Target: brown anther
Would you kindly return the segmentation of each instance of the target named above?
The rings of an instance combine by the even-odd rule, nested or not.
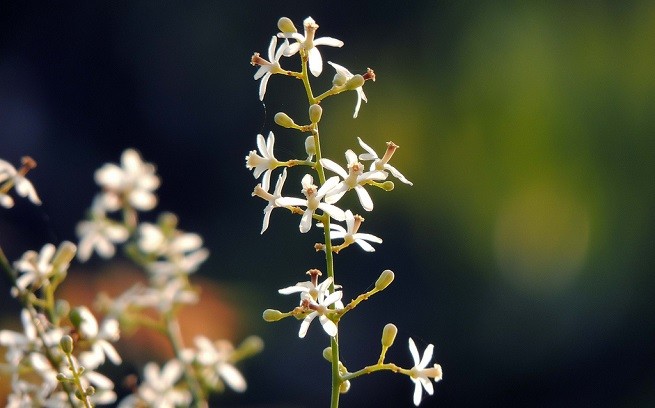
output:
[[[20,175],[24,176],[31,170],[37,167],[37,163],[36,162],[32,157],[28,156],[23,156],[21,159],[21,163],[22,165],[18,172]]]
[[[390,160],[394,153],[394,152],[400,147],[391,141],[390,141],[386,143],[387,145],[387,150],[386,150],[384,155],[381,160],[381,162],[385,164]]]
[[[364,218],[358,214],[354,216],[353,234],[357,233],[361,225],[361,224],[364,220]]]
[[[318,282],[318,277],[322,275],[321,271],[317,269],[311,269],[307,271],[306,274],[310,276],[310,279],[313,285],[316,286],[317,286]]]
[[[316,243],[314,246],[314,247],[317,252],[326,250],[325,249],[325,244],[321,243]]]
[[[367,72],[361,76],[365,79],[363,80],[372,80],[374,83],[376,79],[376,76],[374,72],[371,68],[367,68]]]
[[[266,65],[270,64],[269,62],[261,57],[259,53],[255,52],[251,58],[251,65],[255,66],[258,65]]]

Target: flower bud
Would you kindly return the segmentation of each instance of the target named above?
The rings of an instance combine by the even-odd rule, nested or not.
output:
[[[64,383],[65,382],[69,382],[69,380],[66,376],[66,375],[60,372],[61,373],[57,373],[56,377],[57,381]]]
[[[296,33],[297,31],[296,27],[295,26],[291,20],[287,17],[283,17],[278,20],[278,21],[277,25],[279,30],[284,33]]]
[[[69,355],[72,353],[73,349],[73,341],[72,337],[68,335],[64,335],[60,340],[60,346],[62,350],[65,354]]]
[[[64,241],[59,245],[58,249],[53,258],[52,262],[54,270],[66,270],[74,257],[76,252],[76,245],[69,241]]]
[[[317,104],[314,104],[309,107],[309,116],[311,123],[317,123],[320,121],[322,114],[322,110],[321,106]]]
[[[351,78],[345,83],[346,89],[350,90],[354,90],[355,89],[363,86],[365,81],[362,75],[356,74],[358,75],[355,75]]]
[[[252,335],[243,340],[239,347],[240,352],[247,356],[253,355],[258,353],[262,351],[264,347],[263,341],[259,336]]]
[[[316,150],[315,139],[313,136],[308,136],[305,141],[305,148],[306,152],[310,157],[315,155],[316,154]]]
[[[383,271],[377,280],[375,284],[375,288],[379,291],[383,290],[384,289],[389,286],[394,279],[395,275],[392,271],[387,269]]]
[[[351,384],[349,380],[346,380],[340,384],[339,391],[342,394],[346,393],[349,391]]]
[[[395,186],[393,182],[391,181],[386,181],[380,184],[379,183],[379,187],[386,191],[391,191],[393,190]]]
[[[345,84],[347,80],[346,76],[342,74],[337,72],[334,77],[332,82],[335,87],[339,87],[344,85]]]
[[[270,309],[266,309],[263,313],[263,319],[268,322],[273,322],[278,321],[285,317],[283,313],[278,310]]]
[[[68,315],[70,311],[70,305],[66,300],[62,299],[58,299],[55,303],[55,312],[57,316],[64,317]]]
[[[394,324],[390,323],[384,326],[381,342],[383,347],[387,348],[391,347],[395,339],[397,332],[397,328]]]
[[[332,362],[332,348],[328,346],[323,351],[323,356],[328,362]]]
[[[293,128],[298,126],[295,123],[287,114],[282,112],[275,113],[274,120],[277,125],[287,128]]]
[[[96,392],[95,387],[94,387],[91,385],[90,385],[86,388],[85,393],[88,396],[93,396]]]

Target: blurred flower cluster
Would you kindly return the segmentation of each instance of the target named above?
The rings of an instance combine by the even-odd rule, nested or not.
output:
[[[177,216],[169,212],[160,213],[156,223],[141,221],[141,212],[153,210],[159,204],[155,193],[160,183],[154,164],[144,162],[137,150],[127,149],[122,153],[120,165],[109,162],[96,171],[95,179],[101,190],[94,198],[87,218],[77,224],[78,244],[66,241],[57,246],[48,243],[38,251],[30,250],[11,264],[0,247],[0,265],[12,282],[11,295],[21,303],[22,331],[0,330],[0,345],[6,349],[1,371],[10,377],[11,391],[6,405],[10,407],[87,407],[117,403],[119,407],[150,407],[207,406],[211,394],[224,392],[228,388],[237,392],[246,391],[246,381],[235,364],[261,351],[263,342],[256,336],[247,337],[237,348],[226,339],[212,340],[202,335],[196,336],[192,345],[184,345],[179,319],[180,307],[197,303],[200,289],[191,284],[190,277],[210,255],[200,235],[179,230]],[[103,294],[97,298],[96,315],[86,306],[71,307],[68,301],[57,296],[56,290],[67,277],[70,264],[76,257],[81,263],[89,260],[94,253],[107,260],[115,256],[118,247],[148,275],[147,284],[137,283],[113,299]],[[119,401],[114,388],[114,381],[101,373],[105,363],[120,365],[123,361],[114,344],[121,337],[121,328],[145,328],[160,334],[171,346],[175,356],[164,362],[149,362],[144,366],[141,381],[133,385],[131,393]],[[23,167],[17,170],[7,162],[0,160],[0,204],[7,208],[13,207],[13,198],[9,195],[11,188],[37,205],[40,201],[33,186],[24,176],[36,166],[34,159],[23,158]]]

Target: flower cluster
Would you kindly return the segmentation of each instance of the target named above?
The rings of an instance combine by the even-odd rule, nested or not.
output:
[[[291,20],[283,16],[278,22],[279,33],[270,40],[267,61],[256,52],[251,59],[252,65],[259,66],[254,79],[261,79],[259,93],[262,100],[271,77],[279,75],[301,80],[308,98],[308,121],[296,121],[284,112],[277,113],[274,118],[277,125],[307,134],[304,145],[306,158],[278,159],[275,154],[275,134],[271,131],[266,139],[262,134],[257,135],[257,150],[252,150],[245,158],[246,168],[253,171],[255,179],[262,179],[251,194],[266,201],[261,234],[268,229],[273,208],[284,208],[300,217],[299,230],[303,234],[311,231],[313,226],[322,229],[324,241],[314,244],[315,250],[324,252],[327,276],[321,283],[318,278],[323,274],[317,269],[310,269],[307,273],[311,279],[279,290],[280,295],[299,294],[299,304],[287,312],[267,308],[263,315],[264,320],[271,322],[292,316],[301,321],[298,336],[304,339],[311,323],[317,318],[330,340],[330,346],[323,354],[332,365],[332,406],[338,406],[339,393],[347,392],[354,378],[373,371],[389,370],[406,375],[416,383],[413,403],[420,404],[422,388],[432,395],[434,388],[428,379],[441,380],[441,367],[435,364],[432,368],[426,368],[432,357],[433,345],[428,346],[423,357],[419,359],[415,343],[409,340],[411,354],[414,359],[414,368],[406,369],[391,363],[384,363],[384,354],[394,341],[383,334],[383,346],[378,363],[355,372],[348,371],[339,359],[339,321],[360,303],[386,288],[394,278],[393,271],[384,271],[377,280],[374,288],[357,296],[347,304],[342,301],[344,294],[341,285],[336,285],[334,255],[355,243],[366,252],[375,252],[374,244],[382,244],[382,239],[370,233],[359,232],[364,220],[362,216],[340,205],[344,196],[354,192],[363,211],[371,212],[374,208],[371,192],[376,187],[385,191],[394,190],[394,183],[388,179],[390,175],[408,185],[413,185],[398,169],[389,163],[399,146],[390,141],[381,157],[360,138],[356,138],[364,151],[358,154],[352,148],[345,151],[346,166],[322,155],[319,123],[323,114],[321,103],[324,99],[348,91],[356,91],[357,99],[353,118],[358,116],[362,100],[368,102],[363,88],[367,80],[375,80],[375,73],[369,68],[362,74],[354,74],[341,65],[328,61],[335,71],[331,87],[315,97],[309,75],[319,76],[323,69],[323,59],[317,47],[322,45],[343,47],[342,41],[329,37],[316,37],[318,25],[310,16],[303,21],[304,34],[300,34]],[[301,180],[301,196],[287,195],[283,190],[289,168],[303,166],[307,170]],[[300,56],[300,71],[288,69],[285,57]],[[281,168],[274,189],[270,192],[271,181],[276,171]],[[325,173],[329,171],[335,174],[329,178]]]
[[[246,390],[246,380],[235,366],[238,362],[260,351],[263,346],[259,337],[250,337],[236,348],[227,340],[212,341],[203,336],[197,336],[193,347],[184,347],[178,314],[181,306],[197,303],[200,291],[191,284],[190,277],[210,255],[200,235],[179,230],[177,216],[167,212],[161,213],[156,223],[141,221],[141,212],[153,210],[157,204],[156,190],[161,182],[153,164],[145,162],[135,149],[127,149],[122,154],[120,164],[107,163],[95,172],[95,179],[101,190],[95,197],[87,218],[77,224],[78,245],[66,241],[57,246],[47,243],[39,251],[29,250],[11,265],[0,248],[0,264],[12,281],[11,295],[23,305],[21,316],[24,331],[0,330],[0,346],[7,349],[0,369],[11,376],[11,392],[6,405],[10,407],[81,407],[114,404],[117,399],[113,381],[98,371],[108,363],[118,365],[124,362],[114,344],[121,336],[121,328],[146,327],[161,333],[170,343],[176,355],[160,367],[156,362],[146,363],[142,381],[118,406],[125,407],[206,405],[210,394],[223,392],[228,388],[240,393]],[[74,258],[84,263],[95,253],[106,259],[114,257],[120,244],[126,256],[142,268],[148,275],[147,284],[137,283],[113,299],[102,293],[97,303],[102,321],[86,306],[71,308],[66,300],[58,299],[55,292],[68,275],[68,269]],[[0,206],[11,207],[14,200],[7,194],[13,186],[19,196],[25,196],[36,204],[41,204],[36,192],[24,175],[37,165],[31,158],[23,158],[23,167],[17,169],[0,159]]]

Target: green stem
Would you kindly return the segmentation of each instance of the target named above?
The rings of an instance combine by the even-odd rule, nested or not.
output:
[[[86,391],[83,386],[81,382],[80,375],[80,371],[76,365],[71,355],[66,353],[66,358],[67,358],[70,369],[73,374],[73,383],[79,394],[79,398],[83,403],[85,408],[90,408],[93,406],[90,401],[89,397],[86,393]]]
[[[378,364],[370,366],[365,367],[355,372],[345,374],[341,378],[342,381],[347,381],[358,377],[362,375],[369,374],[378,371],[383,371],[383,370],[410,375],[410,370],[404,369],[392,363],[387,363],[385,364]]]
[[[192,367],[184,362],[182,358],[183,345],[179,323],[172,315],[172,313],[167,313],[165,317],[167,329],[167,336],[173,348],[176,357],[184,366],[184,376],[192,395],[193,401],[193,407],[198,408],[206,408],[207,405],[204,394],[198,381],[192,372]]]

